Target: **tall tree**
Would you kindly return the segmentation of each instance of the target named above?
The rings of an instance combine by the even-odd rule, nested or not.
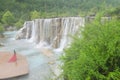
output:
[[[6,11],[2,17],[2,21],[6,26],[10,26],[13,25],[14,21],[15,23],[15,18],[13,14],[9,11]]]

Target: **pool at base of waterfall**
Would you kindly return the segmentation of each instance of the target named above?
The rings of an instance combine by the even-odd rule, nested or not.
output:
[[[26,57],[29,65],[29,74],[27,75],[17,77],[9,79],[7,80],[50,80],[52,78],[53,74],[53,72],[50,66],[51,65],[47,63],[49,63],[51,59],[43,54],[41,52],[39,49],[35,48],[35,44],[31,43],[26,40],[15,40],[14,37],[16,33],[16,31],[11,31],[13,32],[6,32],[4,33],[5,37],[5,38],[0,39],[0,43],[4,44],[5,45],[0,47],[0,51],[2,51],[13,52],[14,50],[19,54],[21,54]]]

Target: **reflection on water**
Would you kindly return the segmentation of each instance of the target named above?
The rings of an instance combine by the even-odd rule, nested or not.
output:
[[[0,43],[2,43],[5,45],[2,47],[0,47],[0,51],[6,51],[13,52],[14,48],[16,51],[16,52],[25,56],[26,56],[29,64],[29,69],[30,71],[28,75],[18,77],[10,79],[7,80],[50,80],[50,77],[52,72],[48,64],[49,59],[41,53],[40,52],[38,49],[34,48],[34,44],[30,43],[26,40],[15,40],[14,37],[16,33],[15,31],[11,32],[5,32],[4,35],[5,33],[5,37],[4,39],[0,39]]]

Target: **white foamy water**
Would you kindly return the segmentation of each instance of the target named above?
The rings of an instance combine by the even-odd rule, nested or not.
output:
[[[23,26],[23,28],[21,28],[18,32],[18,33],[16,37],[16,39],[26,39],[30,41],[31,42],[35,43],[37,47],[46,47],[48,46],[54,49],[63,50],[69,43],[70,45],[71,40],[69,35],[74,35],[80,28],[84,26],[85,21],[84,18],[80,17],[68,17],[64,18],[58,18],[42,19],[36,19],[32,21],[26,21]]]
[[[5,45],[2,47],[0,47],[0,51],[4,51],[13,52],[14,48],[16,51],[16,52],[25,56],[26,56],[27,59],[29,64],[29,75],[22,76],[14,78],[8,79],[9,80],[49,80],[52,75],[51,72],[52,74],[52,72],[48,64],[49,60],[48,57],[47,57],[41,53],[38,49],[34,48],[35,44],[33,44],[29,42],[26,40],[16,40],[15,41],[14,36],[16,33],[15,31],[11,32],[6,32],[4,33],[6,38],[2,39],[0,39],[0,43],[2,43]]]

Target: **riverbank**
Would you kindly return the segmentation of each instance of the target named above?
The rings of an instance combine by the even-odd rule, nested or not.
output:
[[[61,52],[55,52],[52,50],[47,48],[43,48],[39,50],[43,53],[43,54],[49,58],[49,60],[48,65],[49,65],[51,69],[53,74],[52,79],[53,80],[63,80],[62,77],[60,77],[62,71],[61,68],[61,64],[60,59],[59,59],[62,53],[63,52],[59,53]]]
[[[9,79],[7,80],[50,80],[53,75],[53,71],[51,69],[50,65],[48,64],[50,60],[49,59],[48,57],[44,55],[41,51],[35,48],[35,44],[28,42],[30,41],[24,40],[15,40],[14,37],[16,33],[17,32],[6,32],[4,33],[5,37],[4,39],[0,39],[0,42],[4,44],[4,46],[0,47],[0,51],[2,52],[3,51],[12,52],[12,54],[14,49],[15,49],[17,53],[22,55],[26,57],[29,65],[29,73],[30,71],[29,75],[22,76]]]

